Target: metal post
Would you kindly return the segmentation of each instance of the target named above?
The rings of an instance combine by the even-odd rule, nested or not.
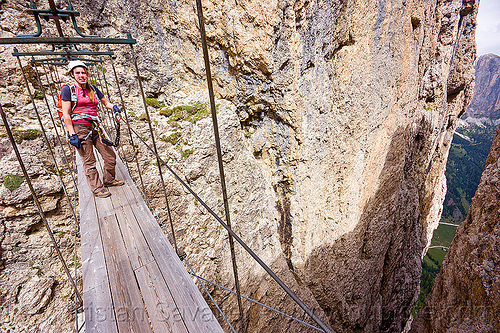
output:
[[[131,51],[137,78],[143,102],[144,107],[146,114],[149,128],[155,155],[157,162],[159,172],[162,186],[166,202],[167,212],[171,228],[174,245],[176,249],[177,255],[181,256],[181,253],[179,253],[176,241],[175,233],[169,205],[168,197],[166,191],[166,189],[163,177],[163,173],[161,169],[161,162],[159,158],[155,141],[155,138],[148,109],[143,88],[137,63],[137,61],[132,44],[130,44]]]
[[[130,143],[134,150],[135,154],[134,158],[136,162],[137,169],[141,185],[142,190],[145,194],[146,193],[138,160],[137,151],[137,147],[135,147],[133,139],[131,132],[130,124],[126,108],[121,90],[120,84],[118,78],[112,57],[110,54],[110,59],[118,91],[121,103],[122,110],[125,116],[130,142]]]
[[[50,74],[50,78],[52,81],[53,86],[54,84],[54,89],[52,89],[52,85],[49,83],[49,84],[50,88],[51,86],[52,98],[54,102],[54,107],[56,107],[57,103],[54,96],[55,96],[59,93],[59,89],[61,89],[56,83],[55,78],[55,74],[50,69],[50,65],[47,64],[48,70]],[[66,128],[63,122],[60,119],[60,124],[62,132],[66,132]],[[71,169],[76,171],[76,165],[72,162],[75,160],[74,158],[70,160],[72,161],[71,165]],[[42,64],[44,69],[47,80],[49,82],[49,76],[47,73],[47,70],[44,64]],[[73,155],[74,150],[72,150],[68,142],[67,141],[67,145],[70,149],[70,153],[72,157],[74,157],[74,153]],[[57,68],[55,65],[56,72],[57,74]],[[78,188],[75,190],[78,191]]]
[[[107,119],[107,131],[109,134],[112,127],[113,129],[113,123],[112,116],[110,116],[110,111],[106,106],[102,106],[100,102],[98,106],[103,116],[103,120]],[[97,82],[102,92],[104,95],[104,91],[103,86],[100,75],[98,66],[94,68],[96,72],[95,79],[94,79],[97,85]]]
[[[53,14],[52,18],[54,19],[58,33],[59,33],[60,37],[64,37],[64,36],[60,22],[56,6],[54,2],[54,0],[48,0],[50,9]]]
[[[109,91],[108,84],[106,79],[105,72],[106,71],[104,66],[104,62],[99,66],[101,66],[101,70],[103,75],[103,78],[105,85],[106,92],[108,96],[108,99],[112,99],[111,98]]]
[[[80,304],[78,305],[83,305],[83,301],[75,283],[73,280],[62,254],[59,249],[56,241],[49,224],[45,216],[42,208],[35,191],[32,185],[31,180],[26,169],[23,161],[17,146],[3,109],[0,104],[0,112],[7,134],[15,152],[18,161],[21,167],[25,179],[31,192],[34,201],[37,207],[40,216],[47,230],[52,242],[54,245],[57,255],[59,259],[62,263],[66,274],[72,286]],[[26,78],[23,73],[24,79],[27,84]],[[30,97],[32,97],[30,90]]]
[[[224,202],[225,214],[228,227],[231,228],[229,205],[228,201],[223,164],[217,118],[214,94],[213,89],[208,50],[206,39],[206,35],[201,0],[196,0],[200,32],[202,41],[203,52],[207,78],[207,84],[209,93],[212,117],[217,153],[223,198]],[[244,317],[240,289],[236,259],[234,247],[234,241],[232,236],[229,232],[229,239],[235,284],[240,315],[240,321],[243,326],[243,319]]]
[[[47,83],[50,89],[50,94],[52,98],[54,107],[54,110],[57,106],[57,103],[55,98],[59,93],[57,89],[56,83],[54,82],[52,77],[51,76],[52,82],[52,84],[49,80],[49,76],[46,69],[45,64],[42,63],[42,67],[44,70],[44,74],[47,80]],[[61,129],[63,133],[66,133],[66,129],[58,115],[59,121],[60,126],[61,124]],[[71,148],[68,141],[65,141],[67,147]],[[73,170],[73,163],[71,163],[71,170]],[[49,115],[50,113],[52,120],[52,112],[49,111]],[[41,81],[41,74],[40,76],[40,83]],[[55,133],[58,133],[57,129]],[[53,123],[55,122],[53,119]],[[55,123],[54,126],[56,126]],[[54,87],[51,86],[53,85]]]

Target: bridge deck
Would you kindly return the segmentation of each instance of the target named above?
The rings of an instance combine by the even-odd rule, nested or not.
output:
[[[77,157],[80,201],[82,266],[83,272],[83,292],[86,332],[180,332],[191,333],[224,332],[189,275],[135,186],[122,162],[117,157],[117,178],[125,180],[125,185],[109,189],[113,196],[106,198],[94,198],[86,182],[79,157]]]

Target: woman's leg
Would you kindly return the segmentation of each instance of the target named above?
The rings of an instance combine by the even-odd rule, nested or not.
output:
[[[92,141],[90,138],[82,142],[82,147],[77,150],[82,159],[83,166],[87,182],[90,188],[93,193],[97,193],[103,191],[104,189],[103,183],[100,180],[98,172],[96,168],[96,159],[93,150],[93,146]],[[75,124],[74,127],[77,134],[80,139],[85,138],[91,130],[92,127]]]
[[[105,185],[112,184],[115,180],[115,176],[116,156],[115,152],[113,148],[102,143],[98,136],[94,142],[97,149],[101,155],[104,161],[103,172],[103,182]]]

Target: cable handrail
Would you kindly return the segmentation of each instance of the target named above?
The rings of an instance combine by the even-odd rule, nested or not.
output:
[[[245,296],[242,294],[242,298],[259,305],[264,307],[274,312],[289,318],[316,330],[323,332],[323,330],[322,329],[310,324],[303,321],[297,318],[280,311],[262,303],[249,297]],[[236,294],[234,291],[221,285],[197,275],[194,273],[189,273],[192,275],[196,278],[202,279],[204,281],[218,287],[227,291],[231,293]]]
[[[276,313],[284,316],[323,333],[322,329],[317,327],[297,318],[278,310],[258,301],[246,296],[241,293],[241,297],[247,300],[263,307]],[[192,267],[189,263],[188,256],[186,253],[185,255],[180,257],[182,261],[186,263],[190,270],[189,274],[193,276],[198,280],[202,280],[213,285],[231,293],[236,295],[236,292],[230,289],[216,283],[210,280],[197,275]],[[151,211],[160,224],[172,243],[173,243],[176,248],[177,246],[173,241],[172,236],[166,227],[162,219],[158,215],[153,205],[147,198],[145,194],[140,188],[139,190],[143,198]],[[222,311],[214,300],[213,298],[201,281],[198,281],[226,321],[230,327],[234,330],[233,326],[229,322]],[[136,186],[138,185],[132,177],[132,180]],[[135,133],[133,134],[139,135]]]
[[[279,278],[248,246],[232,229],[227,226],[227,225],[205,202],[186,182],[182,180],[180,176],[158,155],[155,156],[182,185],[188,192],[192,194],[201,205],[224,227],[245,250],[278,284],[313,320],[317,322],[314,318],[321,322],[312,312]],[[141,135],[135,131],[131,126],[131,130],[148,149],[151,153],[155,154],[154,150],[143,140]],[[324,332],[332,333],[325,325],[325,328],[321,327]]]

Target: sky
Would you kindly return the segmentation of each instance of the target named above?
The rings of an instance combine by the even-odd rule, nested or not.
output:
[[[500,0],[481,0],[477,17],[476,39],[477,45],[477,57],[489,53],[493,53],[500,56]]]

